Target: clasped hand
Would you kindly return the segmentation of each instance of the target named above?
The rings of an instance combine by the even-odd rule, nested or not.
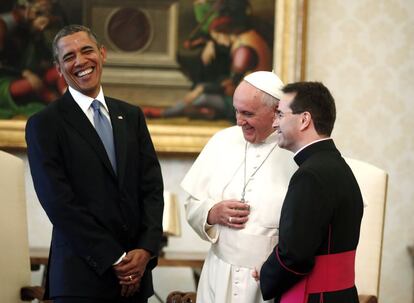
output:
[[[147,264],[151,257],[149,252],[143,249],[134,249],[127,253],[120,263],[114,266],[113,267],[116,275],[121,285],[121,296],[129,297],[139,290],[141,279],[145,271]]]
[[[249,205],[241,202],[237,200],[232,199],[222,201],[214,205],[210,210],[207,219],[207,223],[211,225],[218,224],[224,225],[232,228],[241,229],[245,227],[245,224],[248,220],[248,216],[250,213]]]

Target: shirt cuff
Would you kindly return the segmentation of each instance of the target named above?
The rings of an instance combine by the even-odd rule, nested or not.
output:
[[[113,262],[113,266],[118,265],[126,255],[125,251],[120,258],[114,263]]]

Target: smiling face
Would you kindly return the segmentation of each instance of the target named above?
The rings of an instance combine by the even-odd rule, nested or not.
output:
[[[100,85],[103,64],[106,58],[106,53],[105,48],[99,47],[95,41],[89,37],[86,32],[80,31],[60,38],[57,44],[58,53],[56,66],[59,72],[64,78],[69,86],[85,95],[94,98],[98,95],[100,89]]]
[[[301,115],[299,114],[292,113],[292,110],[290,106],[295,97],[295,93],[284,93],[282,96],[278,106],[276,118],[274,121],[273,126],[275,128],[278,135],[278,143],[279,147],[295,152],[299,149],[299,142],[300,134],[302,126],[301,119]]]
[[[247,82],[246,81],[242,81],[235,91],[233,99],[233,105],[236,111],[237,126],[241,126],[245,140],[251,143],[258,143],[262,142],[273,132],[272,123],[274,119],[275,110],[275,106],[269,106],[262,101],[262,92]]]

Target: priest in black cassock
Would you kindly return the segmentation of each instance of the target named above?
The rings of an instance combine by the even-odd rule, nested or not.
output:
[[[354,269],[355,253],[359,238],[361,221],[363,213],[363,201],[356,179],[330,137],[335,122],[336,112],[334,100],[330,92],[322,83],[312,82],[291,83],[284,87],[274,125],[278,134],[279,146],[295,153],[294,158],[299,167],[291,179],[282,209],[279,227],[279,242],[260,270],[260,282],[263,298],[267,300],[275,298],[275,302],[288,303],[337,303],[342,302],[353,303],[358,302],[358,296],[354,281],[355,275]]]

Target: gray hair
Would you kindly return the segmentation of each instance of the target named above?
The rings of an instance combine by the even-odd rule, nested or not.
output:
[[[279,99],[278,99],[271,95],[263,91],[259,90],[261,93],[261,100],[263,104],[269,107],[277,107],[278,103],[279,103]]]
[[[73,25],[68,25],[62,28],[55,36],[52,45],[53,54],[53,58],[56,63],[58,62],[58,53],[59,55],[58,43],[61,38],[71,35],[78,32],[84,32],[95,42],[99,49],[101,47],[101,43],[98,40],[97,36],[91,29],[87,27],[82,25],[72,24]]]

